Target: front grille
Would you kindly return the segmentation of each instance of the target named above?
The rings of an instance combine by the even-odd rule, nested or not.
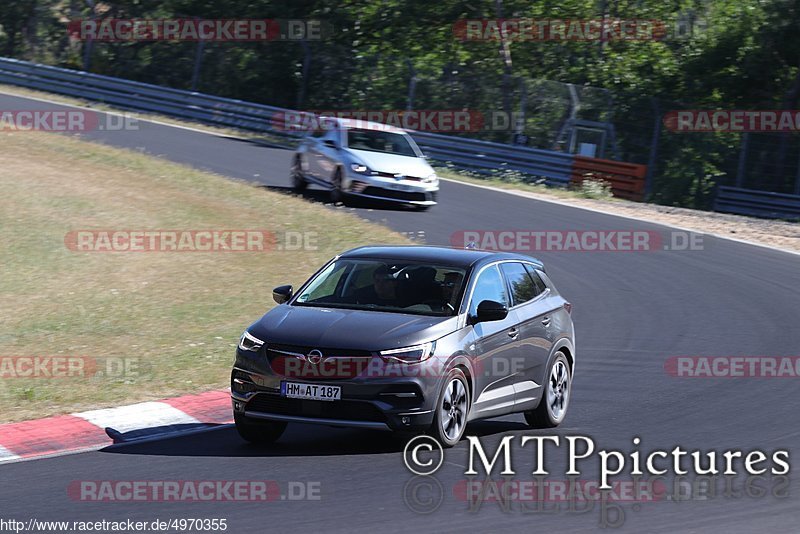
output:
[[[374,172],[373,175],[390,178],[395,178],[397,173],[378,172]],[[424,180],[420,177],[408,176],[404,175],[403,179],[405,180],[416,181],[421,181]]]
[[[346,400],[332,401],[320,401],[288,398],[264,393],[257,395],[247,403],[246,410],[248,411],[282,415],[328,419],[352,420],[374,422],[386,422],[386,418],[382,412],[370,403]]]
[[[363,194],[372,196],[409,201],[423,201],[427,200],[425,192],[410,192],[390,190],[371,186],[364,189]]]
[[[267,347],[267,352],[268,356],[272,354],[277,354],[282,352],[306,355],[312,350],[318,350],[322,353],[324,357],[348,357],[363,358],[372,357],[372,352],[365,350],[344,349],[330,348],[325,348],[310,346],[303,346],[279,344],[273,344],[269,343]]]
[[[266,352],[268,361],[274,373],[287,378],[310,381],[323,380],[347,380],[359,375],[369,367],[373,357],[371,351],[361,350],[324,348],[279,344],[270,344]],[[321,351],[324,360],[316,365],[296,356],[300,355],[306,356],[314,349]]]

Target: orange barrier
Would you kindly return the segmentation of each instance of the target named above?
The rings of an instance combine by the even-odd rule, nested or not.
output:
[[[587,178],[604,180],[610,183],[613,196],[635,201],[644,201],[645,179],[648,166],[623,162],[579,156],[575,156],[572,169],[571,184],[580,184]]]

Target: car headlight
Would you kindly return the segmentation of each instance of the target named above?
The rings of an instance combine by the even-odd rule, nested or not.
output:
[[[399,361],[403,363],[418,363],[426,360],[433,354],[435,347],[435,342],[430,342],[423,344],[409,347],[380,351],[380,355],[384,358]]]
[[[438,178],[435,172],[433,173],[422,180],[423,183],[434,183],[438,181]]]
[[[351,163],[351,169],[355,172],[361,174],[369,174],[369,170],[367,166],[362,164],[355,163]]]
[[[257,338],[251,334],[247,331],[244,331],[241,337],[238,345],[239,349],[244,351],[257,352],[264,345],[264,341]]]

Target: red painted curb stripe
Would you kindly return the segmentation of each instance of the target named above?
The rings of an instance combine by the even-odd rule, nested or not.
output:
[[[191,395],[164,400],[163,402],[193,417],[203,423],[223,424],[232,422],[233,418],[231,405],[230,394],[227,390],[220,390],[216,391],[211,391],[196,395]]]
[[[22,457],[29,457],[111,444],[110,440],[102,429],[80,418],[68,415],[16,423],[11,423],[0,425],[0,444],[11,452]]]

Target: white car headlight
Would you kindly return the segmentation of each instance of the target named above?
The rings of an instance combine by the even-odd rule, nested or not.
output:
[[[248,331],[244,331],[240,339],[238,346],[241,350],[245,351],[256,352],[264,345],[264,341],[261,340],[252,335]]]
[[[438,178],[435,172],[423,179],[423,183],[434,183],[438,181]]]
[[[354,163],[351,164],[351,169],[355,172],[361,174],[369,174],[369,170],[367,166],[362,164]]]
[[[418,363],[426,360],[433,354],[435,347],[435,342],[429,342],[424,344],[403,348],[380,351],[380,355],[384,358],[398,361],[404,363]]]

